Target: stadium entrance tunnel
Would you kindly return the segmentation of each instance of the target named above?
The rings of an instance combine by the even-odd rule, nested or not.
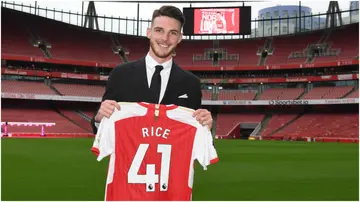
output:
[[[241,139],[248,140],[250,135],[254,132],[255,132],[256,128],[258,127],[260,123],[238,123],[233,129],[233,130],[228,133],[228,138],[231,139]]]

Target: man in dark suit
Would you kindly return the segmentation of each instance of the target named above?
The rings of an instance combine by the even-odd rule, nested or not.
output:
[[[182,39],[181,29],[184,25],[185,19],[182,13],[177,7],[169,6],[164,6],[159,9],[154,11],[152,19],[151,27],[147,29],[147,36],[150,41],[150,48],[148,54],[144,57],[136,61],[119,65],[112,70],[108,79],[106,90],[99,109],[96,115],[92,120],[93,132],[97,134],[97,126],[103,117],[110,117],[113,112],[115,107],[120,109],[118,102],[144,102],[166,104],[173,104],[195,109],[194,116],[201,124],[209,126],[211,129],[213,120],[210,112],[205,109],[200,109],[202,96],[199,78],[193,74],[180,68],[173,60],[172,55],[175,49]]]

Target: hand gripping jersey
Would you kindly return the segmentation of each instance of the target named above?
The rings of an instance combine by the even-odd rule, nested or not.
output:
[[[105,197],[105,201],[122,200],[134,200],[138,201],[151,200],[176,200],[180,201],[191,200],[194,170],[194,161],[197,159],[205,171],[207,166],[218,161],[217,153],[213,145],[212,135],[207,126],[202,126],[196,119],[192,117],[193,110],[173,105],[159,105],[144,103],[120,103],[121,111],[116,110],[109,119],[105,118],[101,121],[96,137],[93,144],[92,151],[98,156],[97,160],[100,161],[105,157],[110,155]]]

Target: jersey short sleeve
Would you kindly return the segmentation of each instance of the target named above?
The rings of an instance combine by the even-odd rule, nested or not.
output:
[[[96,160],[100,161],[105,157],[112,154],[114,152],[115,146],[115,126],[114,122],[111,118],[109,119],[105,117],[104,117],[100,123],[95,139],[93,143],[92,149],[91,149],[94,154],[98,156]]]
[[[197,130],[195,137],[194,144],[194,151],[193,149],[194,154],[194,158],[198,160],[198,162],[202,165],[204,170],[206,170],[208,165],[218,162],[218,158],[216,150],[213,143],[213,138],[211,133],[207,126],[199,126]]]

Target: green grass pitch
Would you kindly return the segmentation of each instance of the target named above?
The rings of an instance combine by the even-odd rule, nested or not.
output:
[[[216,164],[210,166],[207,171],[203,171],[200,166],[196,166],[193,193],[193,200],[337,200],[341,201],[348,200],[359,201],[359,161],[358,144],[318,143],[268,141],[219,140],[215,143],[220,161]],[[50,201],[59,200],[103,200],[107,165],[108,161],[97,162],[95,157],[90,151],[93,139],[1,139],[2,160],[1,177],[1,200],[15,200],[19,201],[30,200],[46,200]]]

